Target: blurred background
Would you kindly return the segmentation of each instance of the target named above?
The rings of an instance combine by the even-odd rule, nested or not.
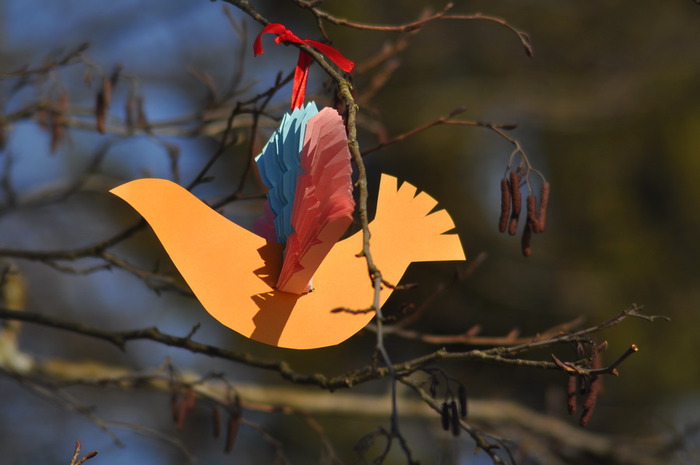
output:
[[[515,32],[485,19],[435,21],[405,38],[407,46],[379,68],[362,73],[364,63],[400,37],[396,32],[360,31],[328,24],[327,32],[342,53],[359,64],[353,79],[360,95],[368,97],[361,109],[360,143],[365,148],[439,118],[464,105],[463,119],[518,124],[510,133],[552,185],[547,232],[534,238],[532,257],[522,257],[519,238],[498,234],[499,184],[513,146],[489,129],[441,125],[364,157],[375,188],[380,172],[395,175],[429,192],[453,215],[468,257],[488,256],[470,277],[435,303],[417,330],[447,334],[481,324],[483,335],[505,335],[515,327],[529,335],[582,315],[588,325],[606,320],[634,303],[644,305],[646,313],[670,316],[670,322],[628,321],[597,336],[610,344],[605,361],[609,363],[634,342],[640,350],[620,367],[620,377],[608,380],[589,429],[602,433],[640,437],[676,434],[696,426],[700,415],[699,313],[700,191],[696,178],[700,172],[700,5],[690,0],[666,2],[620,0],[605,3],[530,1],[457,1],[452,13],[492,15],[529,34],[535,54],[530,59]],[[270,86],[278,72],[288,73],[296,62],[296,51],[265,40],[265,55],[253,59],[252,42],[260,27],[223,2],[173,0],[161,1],[0,0],[0,111],[7,116],[36,101],[67,102],[77,124],[62,133],[52,152],[52,137],[38,111],[3,126],[4,149],[0,153],[0,248],[42,250],[73,249],[99,241],[136,221],[135,213],[106,191],[124,181],[145,176],[165,177],[187,185],[215,151],[228,112],[201,112],[210,102],[245,100]],[[303,372],[341,373],[366,362],[372,354],[374,335],[366,332],[337,347],[302,353],[264,347],[220,327],[191,299],[172,293],[156,294],[135,277],[120,270],[81,274],[62,272],[42,263],[16,260],[28,288],[27,309],[110,329],[129,329],[155,325],[165,332],[182,334],[201,321],[200,340],[287,361]],[[171,445],[128,430],[115,430],[128,447],[121,448],[86,418],[46,399],[9,377],[0,377],[0,448],[9,463],[68,463],[74,439],[81,438],[87,450],[99,449],[106,462],[186,463],[187,457]],[[146,343],[133,343],[124,354],[106,344],[34,325],[25,325],[20,345],[37,357],[91,358],[141,369],[157,366],[169,357],[179,366],[225,373],[234,382],[279,382],[278,376]],[[511,399],[558,417],[565,417],[565,378],[559,373],[464,364],[454,366],[474,397]],[[78,388],[71,393],[105,417],[173,431],[166,397],[149,393],[132,400],[127,392]],[[234,457],[221,454],[222,446],[193,426],[177,436],[202,463],[271,463],[274,453],[255,430],[243,428]],[[328,1],[321,7],[340,17],[374,24],[401,24],[415,20],[426,7],[438,11],[444,4],[433,1]],[[250,135],[244,123],[235,131],[241,142],[223,156],[211,173],[216,179],[194,191],[199,196],[218,200],[231,192],[245,166]],[[439,283],[449,281],[459,264],[413,264],[403,281],[420,283],[416,290],[394,295],[387,305],[388,312],[425,299]],[[293,463],[317,463],[317,444],[289,418],[252,412],[252,416],[288,444]],[[321,39],[312,15],[291,2],[255,1],[255,6],[271,21],[284,23],[301,37]],[[114,90],[106,135],[95,132],[92,114],[102,72],[107,75],[120,65],[123,78]],[[10,73],[26,65],[33,69],[64,56],[85,42],[90,62],[58,67],[27,85]],[[420,457],[427,463],[483,463],[466,441],[442,439],[440,453]],[[330,435],[349,455],[354,442],[385,419],[326,424]],[[146,266],[164,253],[147,231],[117,250],[122,256]],[[156,134],[119,132],[131,94],[143,98],[142,112]],[[223,212],[246,226],[262,211],[260,200],[231,202]],[[311,72],[309,93],[325,106],[333,101],[326,79],[316,66]],[[396,359],[407,359],[427,349],[392,338],[387,344]],[[671,460],[698,464],[697,439],[691,435]],[[277,94],[267,112],[278,118],[287,108],[289,85]],[[264,120],[256,145],[260,148],[275,126]],[[385,384],[360,387],[360,391],[383,392]],[[245,192],[261,192],[252,176]],[[88,260],[69,265],[85,270],[93,264]],[[411,425],[408,429],[438,428],[434,425]],[[205,411],[193,421],[209,422]]]

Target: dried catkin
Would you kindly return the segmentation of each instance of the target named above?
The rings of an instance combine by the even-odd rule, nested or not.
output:
[[[522,253],[525,257],[529,257],[531,253],[532,223],[528,220],[523,230],[521,241],[521,247]]]
[[[511,208],[511,199],[509,182],[507,177],[501,178],[501,210],[499,220],[499,232],[503,233],[506,231]]]
[[[457,404],[453,399],[450,404],[451,410],[451,419],[452,435],[456,437],[460,435],[461,430],[460,419]]]
[[[466,418],[468,413],[468,400],[466,388],[460,384],[458,391],[458,396],[460,409],[460,413],[461,417]]]
[[[443,430],[448,431],[450,428],[450,412],[449,405],[447,402],[443,402],[442,406],[441,415],[441,422]]]
[[[67,94],[64,93],[58,98],[57,103],[58,111],[50,113],[50,130],[51,134],[50,141],[50,153],[54,154],[57,149],[59,144],[62,140],[64,120],[66,114],[68,110],[68,106],[69,102]]]
[[[527,224],[528,222],[531,226],[533,234],[538,232],[537,221],[537,200],[535,194],[529,194],[526,199],[527,219]]]
[[[98,132],[103,133],[105,132],[105,121],[111,98],[111,89],[112,85],[109,80],[104,79],[101,88],[98,92],[96,98],[95,112],[96,120],[96,127]]]
[[[596,375],[591,375],[588,391],[584,399],[583,406],[583,413],[578,423],[582,426],[586,426],[589,422],[593,412],[597,399],[602,387],[600,378]]]
[[[547,211],[550,192],[550,185],[548,182],[544,182],[541,190],[540,197],[539,209],[537,217],[538,232],[543,232],[545,228],[546,222],[546,217]]]
[[[569,416],[575,414],[577,409],[577,395],[578,375],[570,375],[568,379],[567,390],[567,404]]]
[[[509,180],[511,199],[511,212],[510,221],[508,227],[508,233],[511,235],[515,235],[517,231],[517,225],[521,210],[521,203],[522,203],[520,190],[520,178],[515,172],[511,171]]]

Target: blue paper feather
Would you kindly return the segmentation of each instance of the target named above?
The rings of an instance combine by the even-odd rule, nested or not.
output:
[[[296,109],[290,114],[285,114],[279,127],[255,159],[263,182],[269,188],[268,197],[269,206],[274,216],[274,226],[277,242],[281,244],[286,244],[288,238],[293,232],[291,221],[294,198],[298,178],[303,172],[301,165],[301,156],[307,123],[310,118],[317,114],[318,110],[314,102],[310,102],[304,106]]]

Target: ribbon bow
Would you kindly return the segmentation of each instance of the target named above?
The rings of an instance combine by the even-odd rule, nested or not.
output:
[[[262,40],[262,35],[266,33],[276,34],[278,36],[274,40],[276,44],[287,43],[302,44],[316,49],[324,55],[341,69],[346,72],[351,72],[355,64],[343,56],[339,51],[332,47],[317,41],[306,39],[301,39],[294,34],[283,25],[278,23],[271,23],[266,25],[257,37],[254,43],[254,55],[257,56],[263,53]],[[291,108],[293,110],[302,106],[304,102],[310,64],[313,58],[306,51],[300,50],[297,64],[295,70],[293,87],[292,91]]]

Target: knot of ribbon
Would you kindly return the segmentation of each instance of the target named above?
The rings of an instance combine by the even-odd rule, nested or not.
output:
[[[351,72],[355,64],[346,58],[336,49],[326,44],[316,41],[308,39],[301,39],[294,34],[283,25],[278,23],[270,23],[264,27],[257,37],[254,43],[254,55],[257,56],[263,53],[262,39],[262,35],[266,33],[271,33],[278,36],[273,40],[278,44],[285,43],[291,43],[310,46],[314,48],[324,55],[341,69],[346,72]],[[302,106],[304,102],[309,70],[313,58],[303,50],[300,50],[297,64],[295,70],[291,102],[291,109],[293,110]]]

